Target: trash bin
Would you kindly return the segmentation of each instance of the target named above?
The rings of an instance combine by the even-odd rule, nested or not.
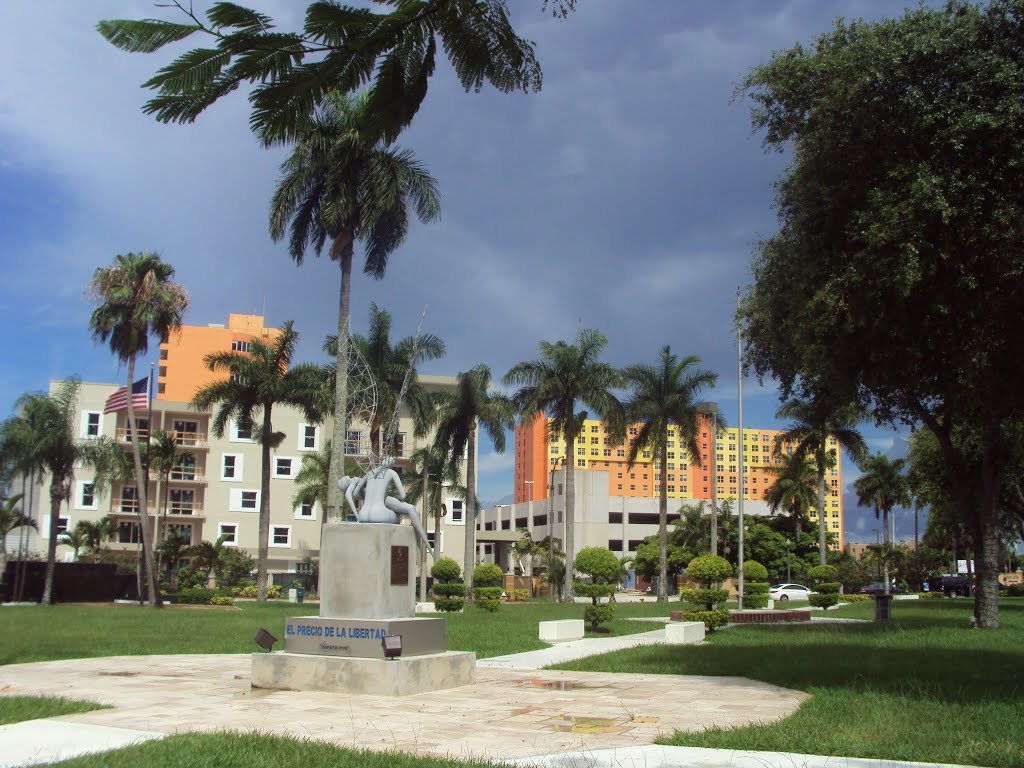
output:
[[[889,621],[891,617],[892,595],[879,594],[874,596],[875,602],[875,621]]]
[[[289,602],[302,604],[304,600],[304,588],[291,588],[288,592]]]

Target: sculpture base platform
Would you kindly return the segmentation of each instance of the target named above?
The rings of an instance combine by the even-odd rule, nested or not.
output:
[[[402,657],[444,653],[446,649],[446,620],[441,618],[423,617],[383,620],[358,618],[336,619],[308,616],[304,617],[288,617],[285,626],[285,652],[350,657],[359,657],[383,659],[382,637],[386,635],[399,635],[402,639]]]
[[[399,658],[392,660],[309,655],[278,652],[252,654],[251,684],[253,688],[302,691],[310,690],[341,693],[395,696],[405,696],[468,685],[475,682],[476,657],[473,652],[452,652]]]

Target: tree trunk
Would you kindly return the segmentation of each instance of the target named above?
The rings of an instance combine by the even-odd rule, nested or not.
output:
[[[711,428],[711,449],[710,453],[711,469],[711,503],[712,507],[710,539],[710,551],[712,555],[718,555],[718,521],[717,478],[716,449],[717,416],[714,416]]]
[[[331,257],[339,262],[341,273],[338,324],[337,333],[336,382],[334,401],[334,417],[332,437],[332,454],[328,470],[327,506],[321,523],[344,520],[344,496],[337,483],[344,474],[347,424],[347,366],[348,362],[350,299],[353,249],[353,233],[348,229],[334,239],[331,249]]]
[[[667,474],[667,437],[662,437],[659,441],[660,481],[659,504],[659,578],[657,596],[657,602],[667,602],[668,591],[667,586],[668,577],[667,556],[667,488],[666,484]]]
[[[573,584],[574,574],[574,551],[575,489],[576,435],[567,436],[567,454],[565,464],[565,495],[564,514],[565,536],[565,597],[568,602],[573,602],[574,596]]]
[[[884,529],[883,544],[883,553],[882,557],[883,563],[884,594],[888,596],[891,594],[888,552],[890,544],[889,529],[888,523],[889,519],[889,509],[883,509],[883,525]]]
[[[420,497],[420,512],[422,527],[426,530],[427,516],[428,492],[429,464],[425,458],[423,469],[422,485]],[[426,602],[427,592],[427,548],[424,546],[419,547],[420,561],[420,575],[419,598],[420,602]]]
[[[272,404],[266,403],[263,407],[263,419],[261,441],[261,481],[258,540],[257,581],[257,601],[267,601],[267,589],[270,528],[270,477],[271,455],[272,425],[271,419],[272,411]]]
[[[41,604],[46,605],[52,605],[52,592],[57,541],[57,531],[60,507],[65,495],[64,489],[66,482],[66,478],[58,478],[54,477],[51,485],[50,498],[50,520],[44,588]]]
[[[992,449],[990,442],[982,448],[982,492],[979,509],[977,508],[974,528],[975,574],[976,587],[974,613],[977,628],[998,629],[1000,625],[999,618],[999,597],[998,584],[999,560],[1001,553],[999,507],[1001,485],[998,468],[994,466],[991,459]]]
[[[132,438],[131,443],[137,493],[138,513],[140,528],[140,539],[142,547],[142,559],[149,588],[148,603],[150,607],[158,608],[162,606],[154,556],[153,544],[148,528],[147,477],[143,472],[139,443],[139,437],[133,402],[132,389],[135,366],[135,356],[131,355],[128,360],[127,418]],[[147,433],[152,427],[151,423],[147,428]]]
[[[436,563],[441,556],[441,510],[440,505],[441,495],[439,490],[439,504],[437,509],[435,509],[434,524],[434,562]]]
[[[825,470],[823,465],[819,465],[818,472],[818,506],[819,528],[819,565],[826,565],[826,533],[827,525],[825,505]]]
[[[470,429],[467,443],[466,472],[466,508],[464,516],[465,537],[464,546],[464,582],[466,586],[466,600],[472,600],[472,579],[475,562],[475,533],[476,499],[475,465],[476,453],[476,423]]]

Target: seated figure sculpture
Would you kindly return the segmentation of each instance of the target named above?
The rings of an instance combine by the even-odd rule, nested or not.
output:
[[[386,457],[379,466],[372,469],[361,478],[343,477],[338,482],[339,487],[343,492],[359,523],[378,523],[399,524],[401,515],[408,516],[418,539],[428,552],[433,552],[420,522],[418,510],[411,504],[404,501],[405,491],[398,473],[392,468],[393,460]],[[393,484],[395,488],[395,494],[390,496],[389,491]],[[362,498],[362,503],[357,507],[356,500]]]

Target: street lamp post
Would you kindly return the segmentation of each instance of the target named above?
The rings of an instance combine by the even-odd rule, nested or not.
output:
[[[791,549],[791,542],[787,536],[786,540],[787,558],[787,582],[791,581],[790,553]]]
[[[532,543],[533,516],[532,513],[532,497],[534,480],[524,480],[524,486],[531,486],[527,490],[525,501],[528,503],[527,516],[527,530],[530,534]],[[534,556],[532,552],[529,555],[530,568],[529,573],[525,574],[529,581],[531,598],[534,597],[533,578]]]

